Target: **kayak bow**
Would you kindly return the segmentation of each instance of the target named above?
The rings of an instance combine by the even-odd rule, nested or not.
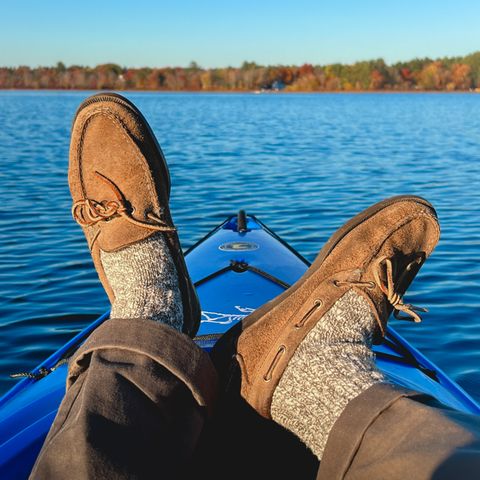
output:
[[[220,336],[254,310],[281,293],[298,279],[308,268],[308,262],[254,216],[246,216],[242,210],[238,215],[229,218],[186,252],[186,260],[189,272],[196,286],[202,308],[202,322],[195,342],[209,352]],[[3,396],[0,400],[0,478],[27,478],[55,416],[64,393],[67,368],[66,360],[108,316],[107,312],[86,328],[41,364]],[[480,415],[480,407],[466,392],[435,365],[389,326],[384,343],[374,348],[378,367],[395,382],[403,386],[429,394],[441,402],[457,410]]]

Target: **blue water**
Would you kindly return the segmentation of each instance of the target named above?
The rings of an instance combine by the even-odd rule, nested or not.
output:
[[[395,321],[398,330],[478,400],[480,399],[480,94],[332,94],[308,95],[190,94],[133,93],[126,95],[138,105],[151,124],[166,154],[173,180],[172,211],[185,249],[240,207],[257,216],[311,261],[332,232],[351,216],[376,201],[397,194],[416,194],[424,196],[436,206],[443,230],[439,246],[420,273],[406,298],[431,310],[420,326]],[[69,133],[73,113],[89,92],[0,92],[0,353],[0,393],[14,384],[7,374],[31,369],[107,308],[108,301],[98,281],[81,230],[71,219],[67,176]]]

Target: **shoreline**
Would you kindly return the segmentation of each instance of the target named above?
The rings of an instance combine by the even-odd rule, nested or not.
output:
[[[480,94],[480,89],[474,90],[379,90],[340,90],[304,91],[271,91],[267,90],[263,91],[247,90],[160,90],[138,89],[74,89],[42,88],[35,89],[31,88],[0,88],[0,92],[63,92],[67,93],[80,92],[118,92],[143,93],[194,94],[232,94],[236,95],[241,94],[270,95],[295,95],[318,94],[353,94],[357,95],[372,94]]]

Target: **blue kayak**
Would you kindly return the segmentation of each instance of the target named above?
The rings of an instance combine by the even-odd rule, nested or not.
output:
[[[203,349],[210,351],[220,336],[257,308],[278,295],[295,282],[308,268],[308,262],[257,219],[240,212],[237,216],[233,216],[216,228],[186,253],[186,261],[191,276],[196,286],[202,308],[202,320],[196,341]],[[68,359],[78,347],[108,316],[107,312],[90,325],[30,373],[29,377],[23,379],[0,399],[0,479],[18,479],[27,478],[53,420],[64,393]],[[480,415],[480,406],[458,385],[389,326],[384,343],[375,347],[377,364],[392,380],[406,387],[430,394],[441,402],[454,409]],[[227,450],[225,444],[222,451],[217,445],[216,455]],[[230,451],[235,448],[233,439],[229,446]],[[312,473],[315,466],[312,462]]]

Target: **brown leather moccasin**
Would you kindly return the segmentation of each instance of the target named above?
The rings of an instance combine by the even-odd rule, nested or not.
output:
[[[158,232],[162,232],[176,266],[183,303],[184,321],[183,332],[193,337],[198,329],[200,318],[200,308],[197,296],[187,270],[176,230],[173,224],[169,208],[170,182],[168,167],[158,142],[144,117],[132,103],[120,95],[109,93],[101,93],[84,100],[77,111],[72,128],[68,179],[73,202],[72,214],[85,233],[97,272],[111,302],[115,300],[113,291],[105,275],[100,258],[100,251],[113,252],[145,239]]]
[[[426,200],[413,196],[398,196],[378,203],[357,215],[344,225],[330,238],[306,273],[289,289],[251,314],[225,334],[214,349],[213,357],[225,381],[240,388],[241,395],[258,413],[267,418],[271,418],[270,409],[273,394],[288,363],[297,348],[307,334],[350,288],[367,299],[378,322],[378,328],[374,338],[377,343],[382,339],[390,313],[394,310],[396,314],[403,312],[401,318],[408,316],[414,321],[420,321],[417,307],[403,303],[402,296],[424,262],[438,242],[440,231],[435,209]],[[223,371],[233,354],[233,359],[228,372]]]

